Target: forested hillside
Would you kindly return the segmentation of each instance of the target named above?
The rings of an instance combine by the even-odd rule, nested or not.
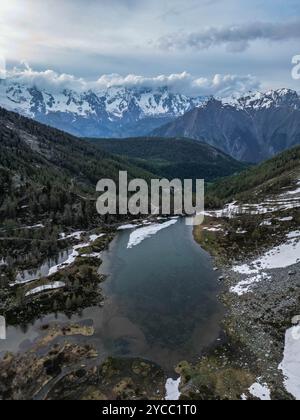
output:
[[[101,150],[118,155],[131,160],[131,163],[153,173],[163,176],[169,179],[179,178],[184,179],[205,179],[208,183],[222,177],[231,175],[244,169],[249,165],[239,162],[213,147],[201,142],[183,138],[155,138],[143,137],[139,138],[99,140],[91,139],[90,141]]]
[[[237,200],[250,202],[262,199],[269,194],[278,194],[285,187],[297,184],[300,178],[300,147],[295,147],[279,155],[274,158],[255,167],[247,170],[238,175],[222,180],[209,187],[206,198],[208,206],[217,208],[227,202]]]
[[[97,217],[95,209],[95,188],[98,180],[105,177],[118,181],[119,170],[128,170],[129,177],[149,179],[150,175],[141,169],[133,167],[130,163],[120,158],[113,157],[107,153],[77,138],[49,127],[42,125],[13,113],[0,109],[0,213],[2,225],[8,223],[10,227],[21,222],[34,223],[38,221],[51,219],[55,225],[74,226],[87,225],[96,221]]]

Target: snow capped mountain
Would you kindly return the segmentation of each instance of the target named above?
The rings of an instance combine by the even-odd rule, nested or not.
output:
[[[224,105],[228,105],[235,106],[237,109],[244,110],[250,109],[255,110],[267,109],[272,108],[289,107],[295,109],[300,109],[300,98],[296,91],[288,89],[280,89],[276,90],[272,90],[265,93],[257,92],[253,92],[249,93],[249,95],[238,98],[231,98],[223,100],[222,101]]]
[[[201,104],[203,97],[193,98],[171,92],[166,88],[160,88],[156,89],[112,87],[105,90],[80,92],[65,89],[61,91],[49,91],[24,84],[12,79],[0,80],[0,106],[45,123],[64,130],[73,134],[82,136],[101,137],[140,135],[146,134],[155,128],[183,115],[190,110]]]
[[[253,162],[258,162],[273,156],[300,143],[300,97],[294,90],[280,89],[263,93],[251,93],[241,98],[217,99],[212,97],[207,99],[197,108],[188,112],[184,116],[180,117],[164,126],[154,130],[153,135],[166,137],[183,136],[198,140],[202,140],[239,160]]]
[[[255,162],[271,157],[275,154],[300,143],[300,96],[294,90],[280,89],[264,93],[252,92],[244,96],[224,99],[209,97],[191,97],[170,91],[167,87],[150,88],[140,87],[109,87],[104,89],[82,90],[59,89],[54,86],[41,88],[10,77],[5,80],[0,80],[0,106],[77,136],[88,137],[137,137],[151,134],[169,137],[181,136],[204,141],[237,159]]]

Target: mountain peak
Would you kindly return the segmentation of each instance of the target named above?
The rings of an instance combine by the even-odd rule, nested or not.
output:
[[[222,99],[208,98],[197,110],[192,111],[172,122],[154,131],[153,135],[170,137],[180,135],[198,140],[202,140],[230,155],[236,159],[251,162],[259,162],[298,144],[300,137],[300,98],[296,91],[288,89],[277,89],[265,93],[257,92],[250,92],[246,95],[239,98]]]
[[[300,108],[300,98],[297,92],[293,90],[285,88],[275,90],[271,90],[264,93],[260,92],[249,92],[249,94],[236,98],[228,98],[222,101],[225,104],[231,105],[236,107],[240,109],[267,109],[273,107],[291,106],[298,109]]]
[[[116,86],[103,89],[90,89],[86,91],[66,89],[58,90],[48,86],[40,87],[23,83],[19,79],[9,78],[0,83],[0,105],[7,109],[63,130],[75,135],[90,137],[121,137],[133,135],[144,135],[150,133],[153,129],[178,117],[183,115],[188,111],[200,105],[203,100],[202,96],[193,98],[182,94],[177,94],[170,91],[167,86],[154,88],[140,87],[128,87]]]

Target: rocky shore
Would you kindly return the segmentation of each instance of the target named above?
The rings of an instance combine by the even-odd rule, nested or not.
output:
[[[280,214],[273,214],[271,218],[261,215],[250,216],[246,215],[235,218],[217,218],[207,215],[203,226],[195,228],[194,235],[196,240],[215,256],[223,288],[220,298],[227,310],[223,325],[224,336],[219,339],[222,343],[202,358],[199,364],[192,366],[186,362],[177,368],[182,377],[181,388],[181,398],[202,399],[233,399],[288,400],[298,397],[289,392],[292,387],[288,386],[289,381],[282,369],[282,362],[284,357],[286,332],[295,324],[295,318],[300,312],[300,256],[298,249],[300,239],[298,215],[296,209],[285,213],[284,217]],[[298,383],[295,388],[300,390],[300,372],[298,363]],[[287,250],[289,255],[280,255]]]
[[[52,325],[44,325],[41,330],[41,336],[27,352],[17,355],[9,353],[0,361],[0,400],[71,400],[148,399],[162,399],[165,392],[166,377],[161,369],[152,363],[138,359],[123,359],[109,358],[103,361],[93,346],[79,340],[94,336],[94,327],[73,324],[61,325],[56,324]],[[76,343],[72,342],[72,338],[76,338]]]

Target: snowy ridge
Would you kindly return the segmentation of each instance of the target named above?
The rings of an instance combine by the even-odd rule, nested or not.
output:
[[[227,98],[222,101],[224,105],[230,105],[240,110],[260,110],[265,109],[282,107],[286,106],[295,109],[300,109],[300,98],[296,91],[288,89],[279,89],[277,90],[272,90],[265,93],[257,92],[250,92],[249,95],[237,98]]]
[[[282,107],[290,109],[300,110],[300,98],[296,91],[284,89],[263,93],[253,92],[241,97],[220,98],[197,96],[190,96],[173,92],[166,87],[160,87],[154,88],[113,86],[101,89],[95,88],[84,91],[50,87],[38,87],[15,76],[11,76],[4,80],[0,80],[0,106],[6,109],[34,119],[76,135],[88,137],[127,137],[147,135],[162,126],[196,108],[204,108],[214,101],[224,107],[231,106],[238,110],[244,110],[249,113],[259,110]]]
[[[167,88],[149,89],[131,89],[120,87],[111,87],[104,90],[80,92],[72,90],[63,90],[59,92],[54,92],[38,89],[37,87],[19,83],[18,80],[10,79],[0,80],[0,106],[12,111],[34,118],[41,114],[46,115],[59,112],[72,114],[83,117],[88,118],[92,116],[97,117],[99,121],[107,119],[111,121],[121,119],[128,113],[139,119],[146,117],[172,116],[175,117],[180,116],[191,109],[201,104],[203,100],[201,97],[192,98],[184,95],[171,93]]]

